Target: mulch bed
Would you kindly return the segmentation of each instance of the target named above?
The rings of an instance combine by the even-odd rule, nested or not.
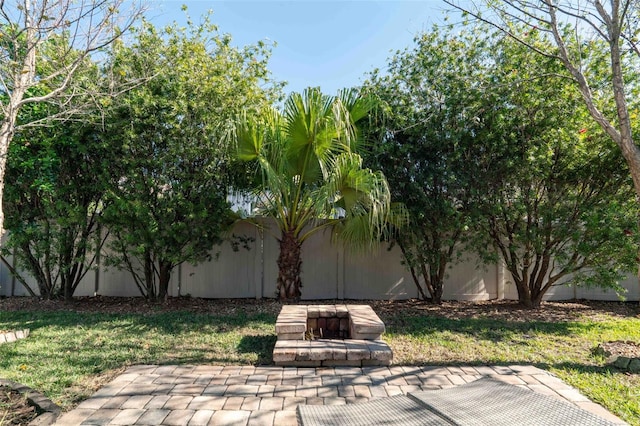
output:
[[[629,358],[640,358],[640,344],[630,341],[613,341],[600,344],[599,347],[607,356],[623,356]]]
[[[0,387],[0,424],[5,425],[27,425],[39,415],[35,407],[30,405],[24,395],[7,387]]]
[[[336,300],[306,301],[300,302],[306,304],[341,304],[350,303],[371,305],[378,314],[392,314],[402,310],[404,315],[427,315],[452,319],[471,318],[481,318],[519,322],[539,321],[544,322],[569,322],[578,319],[588,319],[596,321],[603,318],[603,314],[618,317],[640,317],[640,305],[636,302],[571,301],[567,302],[544,302],[539,309],[528,309],[513,301],[444,302],[440,305],[435,305],[419,300],[411,299],[398,301],[360,300],[354,301]],[[276,315],[281,311],[282,303],[273,299],[203,299],[187,297],[171,298],[164,302],[155,303],[139,298],[107,297],[98,296],[96,297],[80,297],[68,302],[57,300],[41,300],[28,297],[0,298],[0,310],[9,311],[69,311],[93,313],[97,312],[127,314],[133,313],[151,315],[163,312],[190,311],[196,313],[223,315],[266,313]]]

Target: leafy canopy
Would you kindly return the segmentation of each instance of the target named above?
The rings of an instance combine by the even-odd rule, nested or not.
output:
[[[298,235],[301,242],[325,227],[337,226],[338,234],[355,247],[364,248],[377,241],[384,232],[389,215],[390,198],[386,180],[382,174],[362,167],[362,159],[357,151],[362,141],[356,123],[364,118],[372,106],[372,98],[359,96],[356,90],[343,90],[335,97],[324,95],[316,88],[309,88],[301,94],[295,92],[286,100],[283,113],[271,108],[257,118],[242,115],[235,130],[239,158],[245,161],[254,161],[259,165],[260,180],[257,191],[260,213],[274,218],[280,230]]]
[[[110,111],[109,126],[115,141],[122,141],[125,156],[116,166],[121,177],[119,185],[111,193],[111,206],[107,213],[107,224],[116,236],[113,247],[119,255],[111,258],[111,262],[131,272],[141,292],[151,298],[165,296],[171,270],[184,261],[196,262],[210,259],[213,245],[221,243],[227,230],[234,220],[227,198],[230,188],[243,185],[244,167],[237,163],[225,136],[234,116],[244,110],[248,115],[278,98],[280,85],[271,82],[267,68],[269,48],[263,43],[239,49],[233,46],[229,35],[223,34],[206,17],[201,25],[182,28],[173,25],[159,30],[146,21],[136,33],[136,42],[130,46],[120,46],[115,53],[113,68],[115,74],[127,79],[132,75],[150,79],[147,83],[117,99]]]

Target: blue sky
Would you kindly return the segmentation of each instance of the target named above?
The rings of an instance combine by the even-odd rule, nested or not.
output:
[[[220,31],[231,34],[236,45],[254,44],[259,40],[271,40],[278,44],[273,49],[269,67],[275,79],[288,82],[286,92],[303,90],[306,86],[320,86],[326,94],[335,94],[338,89],[358,85],[364,80],[366,73],[377,67],[384,68],[388,58],[397,50],[410,46],[415,35],[424,30],[429,30],[434,23],[442,23],[446,4],[439,0],[403,1],[396,0],[376,1],[351,0],[327,1],[293,0],[289,1],[229,0],[225,1],[197,0],[153,0],[146,16],[157,25],[164,25],[173,21],[183,24],[187,22],[181,9],[182,4],[187,5],[189,14],[194,21],[211,9],[214,13],[212,20],[218,26]]]

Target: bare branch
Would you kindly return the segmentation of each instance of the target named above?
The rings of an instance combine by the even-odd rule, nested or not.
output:
[[[0,255],[0,259],[5,265],[9,270],[12,275],[20,282],[30,295],[32,297],[37,297],[37,295],[34,291],[29,285],[21,274],[13,267],[12,263],[7,260],[1,253]]]
[[[605,23],[598,15],[594,13],[589,11],[585,13],[580,13],[580,9],[576,9],[574,10],[563,7],[561,7],[559,3],[552,5],[557,11],[564,15],[568,17],[575,18],[583,22],[589,26],[598,34],[603,38],[606,39],[607,35],[601,29],[600,25],[605,25]],[[575,30],[578,30],[577,26]],[[586,10],[586,8],[582,10]]]
[[[77,74],[85,64],[96,61],[95,54],[112,43],[130,29],[143,11],[140,0],[134,0],[131,13],[122,15],[118,9],[126,4],[127,0],[22,0],[9,6],[0,0],[0,24],[3,28],[3,46],[0,64],[0,84],[6,98],[0,105],[2,116],[0,123],[0,203],[1,207],[8,149],[17,129],[19,112],[25,104],[57,101],[62,110],[50,117],[32,122],[31,126],[40,124],[47,125],[53,120],[81,112],[81,105],[96,104],[98,93],[90,93],[78,87],[71,87]],[[0,207],[0,230],[3,226],[4,214]]]
[[[457,4],[452,0],[444,0],[445,3],[459,10],[472,16],[477,20],[493,27],[535,52],[543,56],[554,59],[560,59],[557,55],[542,50],[536,46],[533,45],[521,37],[513,33],[508,27],[508,25],[501,25],[489,19],[484,18],[481,13],[463,7]],[[533,19],[538,19],[537,17]]]

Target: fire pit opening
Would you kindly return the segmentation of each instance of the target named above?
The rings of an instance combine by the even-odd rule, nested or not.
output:
[[[350,339],[349,326],[349,317],[347,313],[347,316],[342,318],[337,316],[312,318],[307,317],[307,330],[305,336],[305,340],[330,339]]]

